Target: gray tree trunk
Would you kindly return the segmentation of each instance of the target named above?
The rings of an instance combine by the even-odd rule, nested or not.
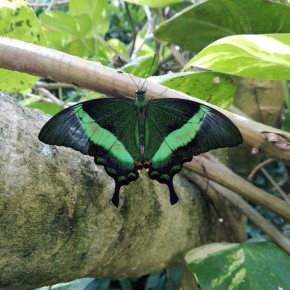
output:
[[[0,271],[0,289],[31,289],[42,286],[68,281],[82,277],[110,278],[122,278],[130,276],[139,276],[159,270],[182,259],[186,251],[199,245],[211,242],[231,239],[230,232],[236,230],[219,223],[216,213],[196,188],[181,176],[177,176],[174,181],[180,200],[176,206],[170,206],[167,187],[149,179],[146,174],[142,174],[139,180],[122,189],[119,209],[115,208],[110,202],[114,188],[113,180],[107,176],[102,167],[94,165],[93,159],[70,149],[45,145],[38,140],[37,136],[42,126],[48,118],[37,112],[22,108],[9,97],[2,94],[0,98]]]

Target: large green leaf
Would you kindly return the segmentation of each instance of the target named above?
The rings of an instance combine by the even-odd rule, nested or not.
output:
[[[240,34],[289,33],[290,29],[290,8],[285,5],[264,0],[207,0],[198,5],[193,5],[179,13],[174,17],[169,20],[164,22],[154,31],[154,35],[160,40],[176,44],[187,50],[198,52],[211,43],[220,38],[231,35]]]
[[[215,42],[207,47],[196,56],[188,63],[186,64],[185,69],[191,66],[195,66],[220,72],[251,78],[281,80],[290,80],[290,34],[276,34],[274,35],[241,35],[225,37]]]
[[[187,253],[185,258],[190,270],[196,277],[202,289],[213,290],[222,290],[226,289],[239,290],[247,290],[252,289],[259,290],[282,289],[290,289],[289,271],[290,267],[290,259],[288,255],[274,244],[270,242],[264,242],[260,243],[228,244],[211,244],[194,249]]]
[[[71,15],[87,15],[92,20],[93,26],[92,33],[91,37],[98,35],[104,36],[107,31],[108,31],[110,23],[109,16],[109,9],[108,0],[97,0],[99,1],[93,0],[80,1],[78,0],[71,0],[69,3],[69,11]]]
[[[67,33],[80,37],[85,36],[92,30],[92,22],[90,18],[87,14],[77,15],[73,16],[61,11],[49,11],[51,12],[44,13],[40,15],[40,19],[43,24],[48,28],[55,31]]]
[[[106,63],[110,57],[111,49],[103,39],[109,27],[109,10],[108,0],[101,0],[95,1],[91,0],[83,1],[76,1],[72,0],[69,4],[69,13],[58,11],[54,11],[41,14],[40,19],[43,24],[46,28],[46,36],[51,47],[80,57],[96,60]]]
[[[149,80],[153,82],[161,84],[165,86],[179,91],[213,104],[223,108],[229,107],[233,103],[233,98],[236,88],[230,77],[226,75],[218,73],[210,72],[187,73],[183,72],[184,73],[170,74],[154,77],[150,77]]]
[[[81,57],[85,57],[94,53],[95,49],[95,43],[93,39],[88,36],[92,33],[93,26],[93,22],[87,14],[75,15],[71,15],[67,13],[60,11],[51,11],[40,15],[40,19],[42,23],[46,28],[46,36],[48,40],[49,44],[52,48],[67,52],[67,53]]]
[[[0,35],[6,37],[17,39],[28,42],[41,45],[46,46],[46,41],[39,22],[34,13],[28,6],[25,0],[16,0],[12,1],[6,0],[0,0]],[[31,88],[39,78],[37,77],[22,73],[11,71],[4,69],[0,69],[0,90],[8,92],[19,92]]]
[[[139,5],[146,5],[153,8],[159,8],[175,4],[182,2],[182,0],[126,0],[126,2],[127,2]]]

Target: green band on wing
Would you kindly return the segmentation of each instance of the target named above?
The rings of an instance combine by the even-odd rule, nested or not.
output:
[[[135,164],[134,160],[122,143],[118,140],[116,136],[111,133],[107,130],[98,125],[95,120],[94,120],[80,107],[75,107],[74,110],[76,113],[76,115],[80,121],[81,126],[85,132],[91,142],[101,147],[105,150],[110,152],[116,160],[118,160],[129,168],[134,168]]]
[[[198,112],[190,119],[180,128],[170,133],[164,140],[158,150],[155,154],[152,159],[152,163],[153,167],[163,166],[167,164],[167,159],[172,155],[174,151],[189,144],[195,137],[201,126],[207,114],[210,110],[208,107],[201,106]]]

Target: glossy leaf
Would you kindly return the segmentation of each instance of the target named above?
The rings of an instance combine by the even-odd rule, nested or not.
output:
[[[3,0],[0,3],[0,36],[8,37],[44,46],[46,46],[46,41],[39,22],[34,13],[33,10],[28,7],[26,1],[20,0],[11,1]],[[0,69],[0,90],[8,92],[17,92],[31,88],[39,78],[37,77],[22,73],[11,71],[4,69]]]
[[[155,37],[163,41],[173,43],[178,45],[184,49],[196,52],[198,52],[211,43],[223,37],[238,34],[253,34],[288,33],[290,30],[290,7],[273,1],[257,0],[207,0],[198,5],[193,5],[185,9],[169,20],[162,23],[154,32]]]
[[[170,88],[177,90],[186,94],[200,99],[223,108],[228,108],[232,103],[236,88],[230,77],[226,75],[218,73],[210,72],[203,72],[191,73],[181,72],[183,73],[169,74],[155,77],[151,77],[148,79],[152,82],[158,83]]]
[[[275,34],[273,35],[240,35],[227,37],[219,40],[210,45],[193,58],[190,62],[186,64],[185,69],[191,66],[193,66],[225,73],[251,78],[279,80],[290,80],[290,34]]]
[[[274,289],[289,289],[289,278],[290,260],[288,255],[274,244],[270,242],[252,243],[248,242],[243,244],[211,244],[194,249],[187,253],[185,258],[190,270],[197,278],[198,282],[202,289],[206,289],[213,290],[217,289],[221,290],[225,289],[244,290],[253,289],[257,290]]]
[[[160,8],[171,5],[176,4],[182,2],[181,0],[126,0],[126,2],[127,2],[139,5],[146,5],[153,8]]]

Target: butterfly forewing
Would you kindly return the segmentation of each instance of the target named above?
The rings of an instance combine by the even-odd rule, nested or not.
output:
[[[168,185],[170,192],[170,199],[173,204],[179,201],[175,193],[172,182],[173,176],[181,170],[183,163],[191,160],[192,156],[218,148],[236,146],[242,142],[242,137],[239,131],[233,123],[226,117],[217,111],[201,104],[189,100],[173,99],[158,99],[149,102],[147,108],[147,136],[145,150],[145,160],[150,161],[149,174],[150,178],[155,179],[160,182]]]
[[[44,126],[39,135],[39,139],[45,143],[53,145],[60,145],[72,148],[88,155],[94,156],[96,163],[104,166],[107,173],[114,178],[116,184],[114,196],[112,200],[115,205],[118,205],[118,198],[120,186],[127,184],[132,181],[137,179],[139,175],[136,167],[136,163],[141,160],[140,152],[138,146],[138,141],[136,137],[136,124],[137,116],[133,101],[121,99],[115,99],[107,98],[103,99],[93,100],[81,103],[66,109],[55,116]]]

